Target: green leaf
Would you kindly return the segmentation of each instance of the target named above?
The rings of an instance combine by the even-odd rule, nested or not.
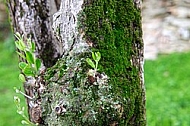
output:
[[[92,53],[92,57],[94,61],[96,61],[96,57],[93,51]]]
[[[29,67],[27,67],[21,71],[27,76],[34,76],[34,72],[32,68],[28,66]]]
[[[86,61],[92,68],[95,68],[95,65],[93,61],[89,58],[87,58]]]
[[[21,36],[19,32],[17,32],[16,31],[15,36],[18,40],[21,39]]]
[[[23,70],[24,69],[28,66],[28,64],[24,62],[20,62],[19,64],[19,68]]]
[[[33,42],[31,42],[32,48],[31,47],[33,53],[35,50],[35,43]]]
[[[23,51],[27,48],[26,47],[25,42],[24,44],[22,37],[19,41],[19,44]]]
[[[14,100],[15,104],[20,104],[20,98],[18,96],[14,96]]]
[[[34,64],[34,54],[29,51],[24,52],[26,53],[26,60],[29,62],[27,63]]]
[[[18,90],[15,86],[14,89],[16,93],[20,93],[19,88]]]
[[[26,57],[21,53],[17,51],[16,53],[21,57],[24,59],[26,59]]]
[[[101,58],[101,56],[100,52],[95,52],[96,61],[98,62]]]
[[[23,74],[19,74],[19,80],[22,82],[26,82],[25,76]]]
[[[16,49],[17,47],[20,51],[20,46],[18,41],[15,41]]]
[[[17,110],[17,113],[21,115],[23,115],[25,113],[21,110]]]
[[[23,120],[22,119],[21,124],[25,125],[29,125],[29,123],[27,121]]]
[[[21,111],[22,110],[24,113],[25,107],[22,107]]]
[[[24,51],[24,48],[20,45],[20,41],[15,41],[15,44],[18,49],[22,51]]]
[[[35,62],[36,70],[38,71],[41,66],[41,60],[37,58]]]
[[[32,39],[27,39],[27,43],[29,48],[31,52],[34,52],[35,50],[35,43],[30,40]]]
[[[23,36],[19,35],[21,34],[17,32],[15,35],[15,36],[17,39],[17,41],[15,41],[15,44],[18,49],[22,51],[24,51],[26,48],[26,46],[24,42],[23,41]]]

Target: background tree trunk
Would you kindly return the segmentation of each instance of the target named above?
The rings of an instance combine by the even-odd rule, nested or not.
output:
[[[33,0],[20,2],[16,0],[10,0],[9,4],[14,30],[23,34],[25,39],[31,36],[37,45],[37,56],[41,58],[45,67],[52,67],[46,71],[44,83],[45,91],[35,102],[34,111],[29,104],[29,112],[32,123],[33,122],[51,126],[54,125],[95,125],[120,126],[131,125],[146,126],[145,105],[145,96],[143,72],[143,50],[144,48],[142,39],[141,16],[141,4],[139,0],[110,0],[62,0],[60,8],[53,18],[53,26],[54,32],[59,41],[60,45],[56,44],[52,36],[52,30],[50,22],[50,12],[48,2],[46,1]],[[93,76],[89,75],[90,68],[85,61],[92,51],[100,52],[102,57],[99,63],[99,72],[95,71]],[[37,90],[30,87],[25,87],[26,93],[32,97]],[[58,52],[63,56],[57,62]]]

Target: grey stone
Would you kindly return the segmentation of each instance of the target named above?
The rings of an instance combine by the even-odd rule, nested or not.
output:
[[[143,10],[142,14],[143,20],[143,37],[145,45],[145,59],[152,59],[152,60],[156,59],[157,55],[162,53],[167,54],[175,52],[179,52],[188,51],[190,50],[190,1],[188,0],[159,0],[161,1],[153,0],[144,0],[143,3]]]

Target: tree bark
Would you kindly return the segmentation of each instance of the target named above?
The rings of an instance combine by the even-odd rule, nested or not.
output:
[[[42,59],[44,66],[49,68],[41,78],[42,79],[45,90],[35,102],[35,112],[29,104],[29,113],[32,122],[50,126],[55,125],[75,125],[80,126],[85,125],[104,126],[146,126],[145,103],[145,94],[143,72],[143,53],[144,47],[142,38],[141,15],[141,0],[62,0],[59,11],[53,15],[53,25],[51,29],[49,13],[50,12],[48,2],[46,1],[33,0],[21,2],[14,0],[9,0],[9,4],[14,30],[23,34],[25,39],[31,36],[37,45],[37,55]],[[91,57],[91,52],[101,52],[101,59],[99,63],[98,70],[91,69],[84,59]],[[28,95],[32,97],[30,93],[38,92],[30,87],[25,89]],[[58,47],[53,40],[52,33],[53,31],[60,43]],[[62,57],[56,61],[56,57],[58,51]]]
[[[114,1],[112,3],[108,3],[111,1],[92,2],[93,0],[91,2],[87,2],[87,7],[86,12],[89,17],[88,24],[88,29],[86,32],[86,39],[90,36],[91,40],[99,51],[101,50],[103,57],[104,61],[102,61],[102,66],[104,67],[104,71],[107,71],[108,75],[111,79],[111,83],[115,86],[115,90],[118,90],[118,96],[124,97],[128,100],[126,108],[124,108],[124,112],[123,118],[127,119],[127,125],[146,125],[145,106],[145,91],[143,73],[143,51],[144,49],[142,37],[141,16],[141,5],[140,0],[122,0],[118,2]],[[101,5],[100,10],[95,11],[96,8],[92,9],[88,9],[89,4],[93,6],[97,5]],[[94,17],[96,21],[92,25],[91,21]],[[95,33],[96,34],[95,38],[91,33]],[[103,16],[99,16],[100,13]],[[103,36],[103,41],[101,40]]]
[[[55,60],[58,56],[57,51],[55,46],[56,44],[53,39],[52,30],[50,20],[50,8],[49,1],[45,0],[28,0],[30,1],[25,0],[19,1],[21,0],[9,0],[7,1],[9,8],[10,16],[12,23],[14,32],[18,32],[23,35],[24,35],[24,40],[26,40],[26,38],[31,38],[36,44],[37,48],[37,53],[36,55],[42,59],[45,66],[45,67],[49,67],[55,64]]]
[[[7,0],[7,2],[9,9],[10,17],[12,25],[13,31],[14,33],[18,32],[22,35],[25,42],[26,43],[27,38],[31,38],[31,40],[35,42],[36,46],[36,56],[40,58],[42,60],[44,68],[45,69],[54,65],[58,58],[60,54],[59,53],[59,46],[57,41],[52,33],[52,27],[50,13],[50,1],[46,0]],[[41,108],[39,104],[40,99],[39,99],[35,101],[30,101],[28,98],[27,100],[29,117],[32,122],[38,123],[42,122],[41,117]],[[33,96],[38,93],[36,87],[26,85],[32,80],[29,77],[24,85],[25,90],[26,94],[30,96],[31,97],[35,97]],[[39,88],[39,83],[35,85]],[[57,7],[60,5],[56,4],[58,5],[53,5]],[[20,58],[20,61],[24,60]]]

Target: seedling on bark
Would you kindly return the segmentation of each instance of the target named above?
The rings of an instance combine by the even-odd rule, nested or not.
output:
[[[92,52],[92,57],[94,61],[93,62],[90,58],[86,58],[86,62],[95,70],[93,70],[94,72],[94,76],[98,69],[98,64],[101,58],[101,56],[100,52]],[[95,62],[95,63],[94,64],[94,62]],[[92,73],[92,70],[91,71]]]

